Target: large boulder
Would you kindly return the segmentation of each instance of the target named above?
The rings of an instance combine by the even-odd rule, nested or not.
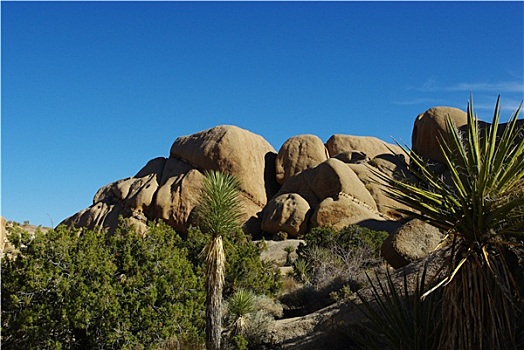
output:
[[[297,193],[290,193],[277,196],[272,199],[265,208],[263,212],[262,227],[262,231],[273,234],[275,234],[281,231],[287,232],[289,238],[296,238],[305,233],[308,227],[308,223],[311,209],[309,203]]]
[[[393,268],[397,269],[422,258],[428,255],[434,251],[444,239],[445,237],[437,228],[417,219],[413,219],[406,223],[397,230],[389,235],[383,243],[381,249],[381,253],[384,258]]]
[[[262,137],[251,132],[235,126],[222,125],[187,136],[177,138],[170,149],[170,157],[176,158],[185,162],[200,171],[213,170],[229,173],[233,175],[239,180],[241,189],[252,202],[262,209],[269,199],[273,197],[278,187],[274,178],[275,170],[274,165],[276,153],[273,147]]]
[[[91,206],[64,220],[62,224],[93,229],[99,227],[114,230],[118,224],[118,219],[121,214],[127,224],[136,226],[140,234],[147,230],[147,221],[160,219],[168,223],[179,233],[186,233],[192,222],[192,213],[200,198],[202,181],[206,170],[214,170],[232,174],[239,180],[241,189],[240,198],[244,212],[243,223],[245,230],[254,233],[260,232],[260,219],[258,215],[276,192],[278,187],[275,178],[275,163],[276,153],[271,145],[260,136],[234,126],[220,126],[194,134],[178,138],[172,145],[169,158],[158,157],[152,160],[134,176],[113,182],[99,189],[95,195]]]
[[[276,179],[279,184],[283,184],[290,177],[306,169],[314,167],[321,163],[329,158],[329,155],[325,146],[321,139],[314,135],[299,135],[289,138],[281,147],[276,158]]]
[[[341,161],[335,158],[331,158],[326,161],[313,168],[307,169],[287,180],[282,187],[279,193],[298,193],[307,200],[311,207],[314,207],[323,200],[329,197],[336,198],[342,193],[350,196],[373,210],[377,209],[373,198],[365,186],[351,168]]]
[[[384,230],[389,231],[390,229],[388,220],[375,211],[356,200],[352,197],[347,195],[342,195],[335,198],[330,197],[323,200],[317,207],[311,219],[311,227],[320,227],[327,226],[332,227],[338,230],[353,224],[359,225],[377,230]]]
[[[443,163],[445,160],[440,147],[443,140],[448,140],[450,131],[447,125],[447,120],[450,119],[458,129],[467,124],[467,113],[459,109],[451,107],[434,107],[417,116],[415,121],[412,133],[412,150],[420,156],[432,161]]]
[[[326,143],[326,146],[329,153],[330,157],[334,157],[342,153],[350,154],[349,159],[363,160],[372,159],[381,154],[404,154],[402,148],[396,145],[387,143],[375,137],[335,134],[330,137]]]

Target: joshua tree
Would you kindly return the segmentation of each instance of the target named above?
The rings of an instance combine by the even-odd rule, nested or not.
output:
[[[222,294],[224,281],[225,257],[223,246],[222,236],[240,228],[239,221],[242,213],[238,195],[238,182],[232,175],[215,172],[206,172],[200,202],[197,208],[200,231],[211,235],[211,239],[205,248],[206,296],[206,350],[220,350],[222,326]]]
[[[518,290],[506,260],[508,246],[512,238],[522,235],[524,224],[524,132],[517,122],[520,107],[505,126],[500,125],[500,97],[496,104],[492,125],[482,129],[474,113],[472,100],[468,104],[468,122],[466,131],[462,133],[448,120],[451,137],[440,145],[451,177],[445,179],[433,173],[420,156],[406,149],[410,157],[410,163],[419,181],[416,183],[383,178],[388,182],[388,194],[415,210],[409,213],[447,232],[451,242],[447,251],[446,276],[435,288],[443,287],[441,320],[442,324],[439,349],[516,349],[515,330],[516,307],[514,301]]]

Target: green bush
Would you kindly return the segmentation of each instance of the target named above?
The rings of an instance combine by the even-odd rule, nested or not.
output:
[[[304,236],[304,239],[308,246],[315,246],[325,248],[332,248],[336,246],[341,250],[346,251],[351,251],[364,246],[370,249],[373,254],[378,257],[380,253],[380,249],[383,242],[387,237],[388,233],[384,231],[377,231],[356,225],[350,225],[340,230],[336,230],[331,227],[318,227],[313,229]]]
[[[118,348],[148,348],[175,336],[180,339],[200,337],[203,329],[204,294],[201,282],[187,256],[187,249],[179,247],[182,239],[165,225],[152,225],[147,236],[143,238],[136,234],[133,228],[120,227],[114,234],[110,235],[103,231],[75,230],[60,227],[44,234],[37,232],[32,239],[28,234],[14,234],[9,237],[18,251],[14,258],[2,259],[2,347],[6,349]]]

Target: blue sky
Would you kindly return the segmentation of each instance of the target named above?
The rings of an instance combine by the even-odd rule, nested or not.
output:
[[[1,1],[1,151],[2,161],[1,214],[9,220],[50,226],[90,205],[94,194],[103,185],[135,174],[152,158],[169,155],[170,146],[176,138],[222,124],[236,125],[263,136],[277,151],[285,140],[298,134],[315,134],[325,141],[334,133],[373,136],[392,142],[393,138],[409,144],[414,118],[429,108],[443,105],[465,109],[471,91],[481,119],[490,120],[497,95],[501,95],[506,119],[523,99],[524,2],[137,2],[9,2]]]

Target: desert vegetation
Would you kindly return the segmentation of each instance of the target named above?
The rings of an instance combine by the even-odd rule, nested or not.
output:
[[[44,233],[38,230],[33,236],[19,226],[12,227],[8,236],[15,250],[2,259],[2,348],[11,349],[73,348],[78,347],[88,348],[155,349],[204,349],[205,309],[204,261],[201,252],[211,237],[193,228],[188,234],[187,239],[183,239],[166,224],[159,222],[150,225],[147,235],[142,238],[130,227],[123,225],[113,234],[101,231],[71,229],[62,226]],[[240,231],[235,234],[224,238],[224,250],[229,259],[225,266],[224,298],[229,298],[237,289],[245,288],[259,295],[274,295],[280,288],[280,276],[273,269],[260,261],[258,247]]]

